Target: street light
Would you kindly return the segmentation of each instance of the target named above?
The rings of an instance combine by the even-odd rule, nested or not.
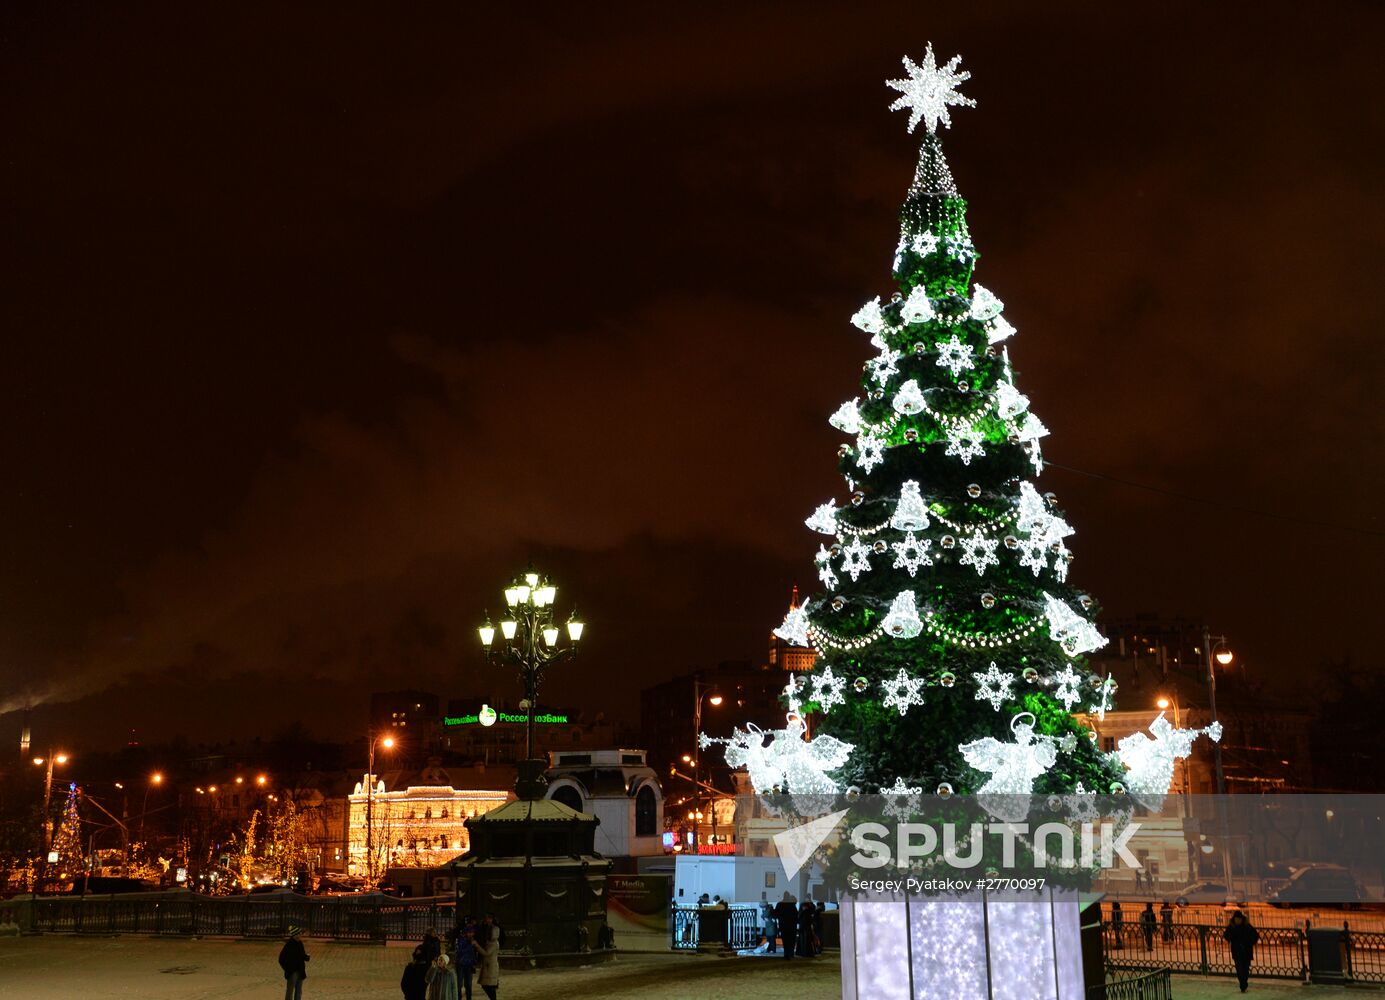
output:
[[[1210,720],[1212,724],[1217,724],[1216,689],[1216,679],[1213,665],[1214,655],[1217,662],[1224,666],[1232,662],[1234,655],[1229,647],[1225,636],[1212,636],[1205,624],[1202,639],[1202,649],[1204,653],[1208,691]],[[1219,823],[1222,842],[1223,874],[1228,890],[1231,889],[1231,859],[1224,798],[1226,792],[1221,747],[1221,740],[1216,740],[1213,745]]]
[[[379,737],[372,735],[368,739],[368,766],[366,778],[366,850],[365,854],[366,866],[366,878],[368,882],[373,880],[374,873],[373,836],[373,789],[375,782],[374,766],[375,752],[377,744],[388,750],[394,747],[395,741],[392,736]]]
[[[568,644],[560,647],[561,632],[553,611],[557,588],[550,581],[531,571],[503,589],[507,615],[498,623],[503,642],[496,643],[495,627],[488,618],[478,630],[487,660],[508,662],[517,667],[525,689],[526,735],[526,760],[534,758],[534,713],[543,672],[549,664],[576,654],[585,627],[573,610],[566,623]]]
[[[702,787],[700,783],[700,756],[702,729],[701,721],[703,700],[707,701],[714,707],[722,704],[724,699],[714,684],[703,683],[694,675],[694,698],[695,702],[694,721],[694,747],[692,764],[694,793],[694,804],[700,819],[701,809]],[[700,846],[700,825],[694,822],[694,839],[696,844]],[[715,805],[713,801],[713,830],[715,835]]]
[[[33,757],[33,765],[38,766],[46,765],[43,814],[44,818],[45,847],[51,847],[53,834],[50,810],[51,804],[51,790],[54,765],[64,765],[70,760],[64,752],[55,752],[50,748],[47,757]]]
[[[147,805],[149,793],[153,787],[161,785],[164,777],[161,772],[155,772],[150,775],[143,798],[141,810],[138,840],[142,847],[144,844],[144,837],[145,817],[147,813]],[[149,855],[146,848],[146,856]]]

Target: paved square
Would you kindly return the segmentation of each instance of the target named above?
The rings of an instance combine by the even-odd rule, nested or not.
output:
[[[44,935],[33,937],[0,939],[0,997],[40,1000],[135,998],[150,1000],[222,1000],[229,998],[278,998],[284,983],[276,961],[280,942],[265,942]],[[500,994],[508,1000],[561,1000],[566,997],[589,996],[627,1000],[695,996],[700,1000],[835,1000],[840,997],[840,967],[835,957],[788,961],[781,958],[725,958],[701,955],[632,953],[619,955],[612,963],[586,968],[503,973]],[[308,940],[311,959],[303,1000],[357,1000],[399,997],[399,978],[412,946],[347,945]]]

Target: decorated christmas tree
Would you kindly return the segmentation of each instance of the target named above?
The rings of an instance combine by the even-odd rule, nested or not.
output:
[[[1096,602],[1069,583],[1071,525],[1036,481],[1044,466],[1040,441],[1048,432],[1017,385],[1008,349],[1015,332],[997,295],[972,279],[979,257],[967,227],[966,208],[943,153],[936,127],[950,125],[949,106],[975,104],[955,89],[970,75],[958,69],[959,57],[939,68],[930,46],[921,65],[905,59],[907,78],[888,82],[901,93],[891,108],[910,111],[909,129],[925,124],[919,163],[901,213],[901,234],[892,265],[897,292],[866,303],[851,320],[877,353],[864,364],[860,395],[839,407],[829,422],[849,438],[838,448],[846,498],[823,503],[805,523],[823,536],[815,561],[823,592],[792,611],[776,634],[819,651],[818,670],[788,692],[793,711],[820,713],[813,742],[785,733],[786,755],[835,764],[826,773],[840,789],[870,793],[1021,795],[1031,792],[1123,792],[1124,767],[1092,741],[1073,713],[1105,714],[1115,685],[1089,671],[1083,656],[1105,644],[1093,623]]]
[[[57,856],[56,867],[60,875],[70,876],[79,874],[85,866],[81,834],[81,822],[78,810],[78,787],[71,783],[63,809],[62,817],[55,831],[51,849]]]

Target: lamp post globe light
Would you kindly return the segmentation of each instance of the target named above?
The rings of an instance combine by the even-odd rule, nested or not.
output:
[[[506,610],[497,630],[488,617],[478,631],[488,661],[511,664],[517,668],[525,690],[526,734],[525,760],[534,759],[534,713],[543,672],[552,663],[576,655],[585,626],[573,610],[562,629],[558,626],[554,608],[557,588],[549,579],[530,571],[503,589]],[[564,630],[567,642],[562,642]]]

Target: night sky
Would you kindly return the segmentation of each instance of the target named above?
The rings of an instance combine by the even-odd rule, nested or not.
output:
[[[1042,476],[1077,526],[1073,579],[1118,616],[1146,610],[1206,618],[1240,650],[1246,669],[1287,691],[1323,690],[1328,659],[1377,663],[1382,556],[1382,307],[1385,15],[1376,4],[1168,4],[1135,12],[1094,4],[822,6],[662,10],[644,5],[524,6],[525,15],[309,6],[24,4],[3,14],[5,329],[0,398],[0,712],[33,701],[36,743],[268,736],[294,718],[326,738],[362,732],[369,691],[414,686],[446,695],[519,696],[512,678],[486,669],[473,631],[509,577],[532,559],[589,621],[587,652],[552,675],[547,703],[635,718],[639,688],[695,666],[760,657],[794,585],[816,586],[806,515],[828,497],[844,498],[828,415],[852,393],[870,346],[847,319],[867,298],[892,291],[889,267],[917,147],[883,82],[931,39],[943,59],[962,52],[977,109],[956,109],[944,141],[982,258],[976,277],[1006,301],[1018,384],[1049,428],[1050,462],[1209,501],[1203,504],[1051,467]],[[0,739],[17,738],[19,714],[0,715]]]

